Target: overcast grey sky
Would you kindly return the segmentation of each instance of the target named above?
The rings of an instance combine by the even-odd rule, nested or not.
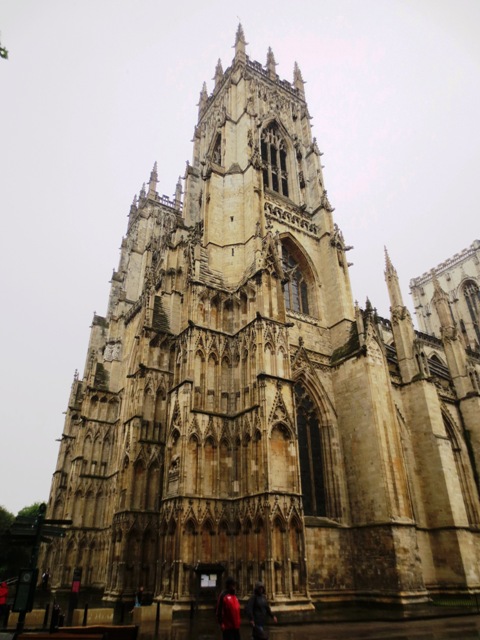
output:
[[[93,310],[105,315],[111,272],[116,266],[130,204],[157,159],[161,192],[171,196],[192,152],[191,139],[197,116],[198,96],[205,79],[210,93],[217,58],[225,68],[231,64],[236,27],[242,21],[249,57],[265,64],[268,46],[274,50],[279,76],[291,80],[295,60],[302,70],[314,132],[323,155],[325,181],[336,220],[353,249],[349,254],[353,294],[363,306],[367,294],[383,316],[388,315],[389,304],[383,277],[385,244],[398,271],[406,303],[411,307],[408,282],[479,238],[480,162],[480,2],[476,0],[274,0],[210,0],[169,3],[158,0],[3,0],[0,6],[0,41],[9,51],[9,60],[0,60],[0,209],[2,222],[0,264],[2,276],[0,402],[1,504],[14,513],[31,502],[47,500],[70,388],[75,368],[82,376]]]

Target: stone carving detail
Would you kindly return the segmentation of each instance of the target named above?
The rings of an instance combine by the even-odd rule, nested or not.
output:
[[[270,116],[278,118],[279,114],[284,119],[289,120],[291,116],[293,108],[293,101],[287,99],[286,96],[275,89],[265,84],[256,82],[256,90],[258,98],[263,107],[264,115]]]
[[[300,210],[295,211],[292,209],[289,210],[269,202],[265,202],[264,209],[267,220],[271,224],[274,219],[291,227],[299,230],[307,234],[315,237],[319,237],[319,226],[312,222],[310,217]]]
[[[108,343],[105,348],[104,355],[104,360],[108,362],[115,361],[113,360],[120,361],[121,359],[121,348],[122,346],[120,342],[115,343]]]
[[[406,319],[410,319],[410,314],[408,310],[405,306],[398,306],[391,309],[391,323],[397,325],[401,321]]]
[[[330,244],[337,249],[337,253],[338,261],[340,266],[344,266],[344,253],[354,248],[351,246],[347,246],[344,241],[343,234],[337,224],[335,222],[334,227],[334,232],[330,240]],[[348,266],[352,266],[349,263]]]
[[[458,335],[458,331],[456,327],[454,326],[448,326],[444,327],[441,327],[441,331],[442,339],[446,341],[447,342],[451,342],[457,339]]]

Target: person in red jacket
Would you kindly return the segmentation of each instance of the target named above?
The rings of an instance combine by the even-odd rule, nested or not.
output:
[[[221,627],[223,640],[240,640],[240,605],[235,591],[236,585],[234,578],[228,577],[225,583],[225,589],[220,595],[218,599],[216,611],[217,619]]]
[[[3,626],[3,621],[6,611],[7,606],[6,606],[8,594],[8,587],[7,582],[3,581],[0,584],[0,626]]]

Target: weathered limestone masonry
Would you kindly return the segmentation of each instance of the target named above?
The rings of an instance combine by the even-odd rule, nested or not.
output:
[[[480,240],[477,239],[467,248],[446,260],[430,271],[410,280],[410,289],[420,330],[439,337],[441,333],[441,323],[432,300],[435,286],[435,280],[438,280],[440,285],[448,295],[450,307],[450,312],[459,330],[459,337],[464,345],[478,351],[480,347]]]
[[[106,599],[130,598],[139,584],[156,599],[178,611],[207,602],[209,593],[199,574],[234,574],[242,599],[248,596],[256,580],[262,579],[277,609],[310,610],[317,601],[365,600],[409,603],[423,600],[434,592],[462,592],[480,587],[478,470],[480,462],[479,388],[480,354],[462,347],[438,285],[435,301],[442,319],[442,339],[415,332],[391,260],[386,255],[386,277],[391,300],[391,320],[380,319],[368,301],[364,311],[352,302],[346,246],[325,190],[318,146],[312,135],[301,72],[295,64],[293,83],[278,79],[273,53],[269,49],[266,67],[246,57],[244,32],[238,27],[233,64],[224,71],[218,61],[213,93],[201,92],[191,161],[171,200],[157,193],[157,166],[131,206],[117,270],[113,273],[107,316],[94,315],[83,377],[74,377],[49,503],[49,517],[74,519],[69,535],[47,547],[42,563],[51,568],[53,588],[68,588],[74,566],[83,568],[82,586],[100,590]]]

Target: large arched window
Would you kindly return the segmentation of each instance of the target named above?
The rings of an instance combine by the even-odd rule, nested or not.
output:
[[[262,131],[261,138],[261,150],[264,186],[285,196],[289,196],[288,187],[287,158],[285,142],[279,131],[277,123],[273,122]]]
[[[284,286],[285,304],[287,309],[308,315],[309,311],[307,288],[307,283],[298,262],[291,254],[287,246],[283,243],[282,248],[282,255],[283,267],[288,279]]]
[[[455,468],[462,495],[469,524],[477,526],[480,520],[478,496],[466,445],[449,418],[443,413],[443,420],[447,437],[451,446]]]
[[[317,411],[316,407],[302,383],[297,381],[294,388],[296,398],[298,437],[301,479],[304,513],[307,515],[326,516],[327,512],[323,448]]]
[[[467,306],[473,325],[477,341],[480,345],[480,292],[477,284],[473,281],[467,281],[463,287],[463,292]]]

